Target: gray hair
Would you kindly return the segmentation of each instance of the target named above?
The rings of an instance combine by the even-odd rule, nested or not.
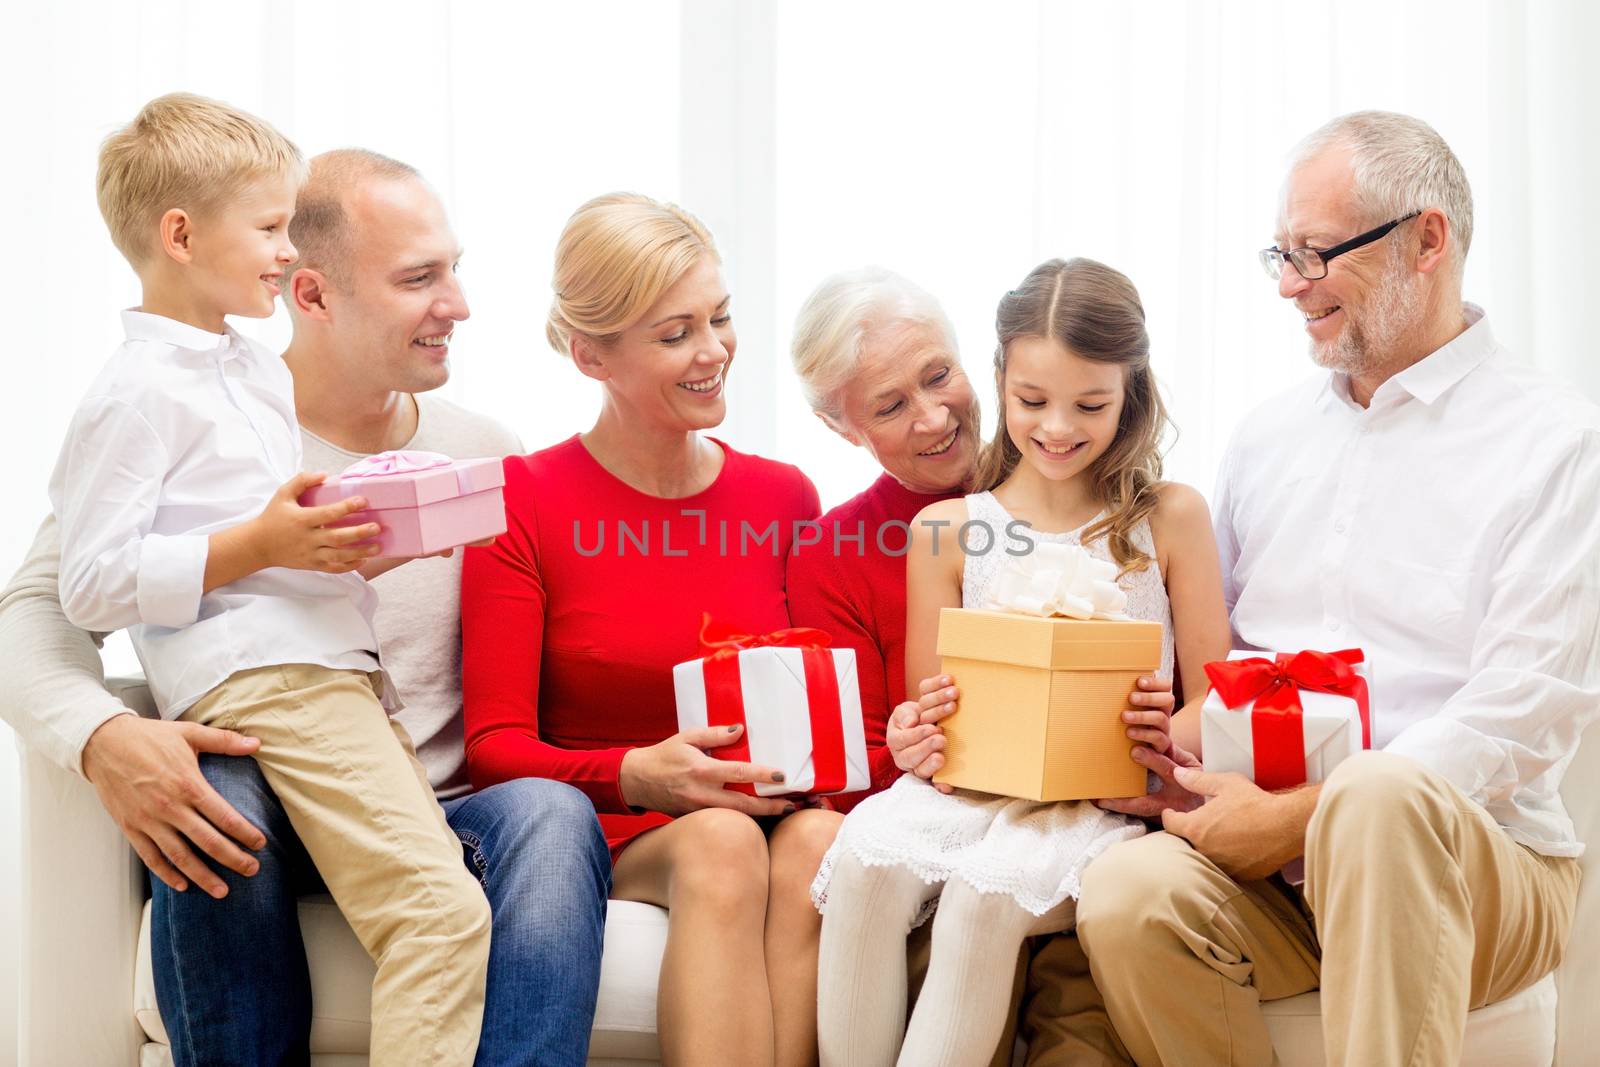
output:
[[[792,361],[811,409],[837,420],[842,417],[838,394],[857,366],[867,344],[886,329],[901,326],[920,326],[941,337],[955,354],[958,348],[954,330],[936,298],[904,277],[882,267],[868,266],[831,275],[816,288],[798,312],[791,348]]]
[[[1464,169],[1444,139],[1428,123],[1407,115],[1382,111],[1359,111],[1333,119],[1303,139],[1291,155],[1291,171],[1329,148],[1340,147],[1351,151],[1356,204],[1374,226],[1415,211],[1437,208],[1446,215],[1454,241],[1453,260],[1459,270],[1470,246],[1473,226],[1472,194]]]

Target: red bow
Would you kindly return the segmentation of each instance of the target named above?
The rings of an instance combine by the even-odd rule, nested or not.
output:
[[[801,650],[811,724],[814,782],[809,791],[814,794],[837,793],[848,783],[840,696],[830,647],[832,638],[820,629],[801,627],[786,628],[759,635],[740,632],[704,613],[699,638],[702,655],[708,726],[745,725],[746,719],[738,656],[741,651],[765,647],[797,648]],[[746,730],[735,743],[711,750],[717,758],[748,762],[750,755]],[[754,795],[754,785],[729,783],[726,788]]]
[[[804,627],[786,628],[759,635],[742,633],[727,624],[714,620],[708,612],[704,612],[698,640],[703,657],[719,656],[735,654],[739,651],[761,647],[824,648],[831,646],[831,635],[819,629]]]
[[[1204,669],[1213,687],[1230,710],[1255,701],[1251,719],[1256,768],[1256,784],[1269,791],[1306,783],[1303,719],[1299,693],[1304,690],[1348,697],[1356,701],[1363,731],[1362,749],[1371,749],[1369,694],[1366,679],[1353,669],[1365,659],[1359,648],[1330,653],[1307,650],[1292,654],[1279,652],[1274,659],[1259,657],[1208,663]]]

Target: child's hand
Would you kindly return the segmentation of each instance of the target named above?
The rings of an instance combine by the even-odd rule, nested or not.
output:
[[[928,780],[944,765],[943,749],[945,741],[942,728],[938,723],[956,711],[959,692],[950,676],[937,676],[921,681],[919,688],[922,697],[916,701],[907,701],[896,707],[889,717],[886,733],[886,741],[897,767]],[[943,792],[949,793],[952,787],[941,783],[933,783]]]
[[[379,551],[377,544],[363,544],[379,535],[381,527],[376,523],[337,527],[332,524],[366,507],[366,499],[356,496],[328,505],[306,508],[297,501],[306,490],[325,481],[325,473],[299,473],[277,490],[261,514],[247,524],[263,568],[275,566],[340,574],[355,570]]]
[[[1171,680],[1149,675],[1138,678],[1138,688],[1129,696],[1133,709],[1122,712],[1122,720],[1129,725],[1126,733],[1130,739],[1150,747],[1158,753],[1165,753],[1171,745],[1171,717],[1175,704]]]

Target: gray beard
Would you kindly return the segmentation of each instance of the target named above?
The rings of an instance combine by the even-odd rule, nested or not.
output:
[[[1312,341],[1309,347],[1311,358],[1319,366],[1355,377],[1369,376],[1381,370],[1393,357],[1403,336],[1417,324],[1423,313],[1423,295],[1420,280],[1406,276],[1399,270],[1391,269],[1359,321],[1347,313],[1347,326],[1335,340],[1323,343]]]

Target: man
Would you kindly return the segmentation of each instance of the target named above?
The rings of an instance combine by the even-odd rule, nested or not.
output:
[[[152,959],[159,1001],[178,1064],[305,1063],[310,1022],[310,986],[297,917],[296,895],[320,888],[316,873],[253,759],[255,740],[189,723],[145,720],[129,713],[102,688],[92,637],[65,623],[57,593],[59,550],[53,521],[47,521],[0,605],[0,704],[22,737],[62,765],[83,773],[153,874]],[[596,996],[610,863],[588,799],[564,784],[528,778],[472,793],[466,779],[459,679],[459,553],[450,558],[415,561],[377,580],[383,658],[407,706],[400,715],[463,848],[463,859],[484,885],[494,916],[480,1064],[581,1064],[585,1061]],[[373,153],[345,149],[315,158],[289,231],[301,257],[285,277],[294,335],[284,358],[293,373],[307,466],[335,473],[366,454],[396,448],[438,451],[461,457],[521,452],[516,437],[492,421],[425,394],[446,382],[452,329],[469,314],[455,271],[460,250],[439,199],[413,168]]]
[[[1264,405],[1241,426],[1226,456],[1214,508],[1235,643],[1266,650],[1364,648],[1372,665],[1374,749],[1342,763],[1325,783],[1269,795],[1239,775],[1202,773],[1187,752],[1145,759],[1167,782],[1146,812],[1163,806],[1165,831],[1114,847],[1087,872],[1078,918],[1081,943],[1115,1029],[1138,1064],[1266,1065],[1275,1061],[1258,1003],[1320,988],[1329,1065],[1458,1063],[1467,1011],[1524,989],[1556,967],[1573,917],[1581,848],[1557,791],[1582,731],[1600,708],[1600,417],[1594,406],[1512,362],[1478,307],[1461,302],[1461,275],[1473,228],[1470,190],[1458,160],[1430,126],[1405,116],[1367,111],[1333,120],[1301,144],[1283,192],[1276,243],[1261,258],[1305,320],[1314,360],[1331,372]],[[1303,894],[1272,872],[1304,855]]]

